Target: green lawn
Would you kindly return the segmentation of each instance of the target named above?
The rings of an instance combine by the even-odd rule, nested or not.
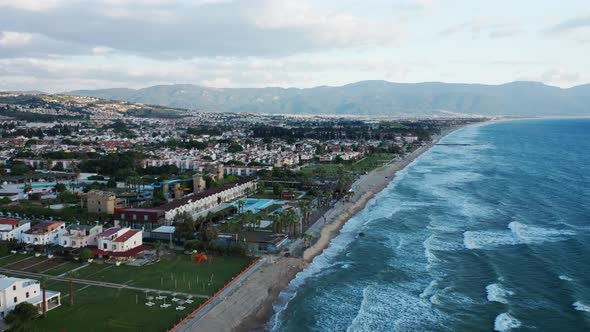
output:
[[[176,304],[165,309],[159,307],[162,301],[153,300],[157,305],[149,307],[144,304],[147,302],[145,293],[141,292],[93,286],[74,285],[74,305],[70,306],[68,300],[69,289],[67,282],[53,282],[48,285],[50,290],[57,290],[62,292],[62,305],[48,313],[48,318],[34,321],[33,328],[38,331],[60,331],[64,328],[69,331],[166,331],[198,306],[204,300],[196,298],[192,304],[183,304],[187,308],[182,311],[175,311]],[[166,303],[171,303],[169,296]]]
[[[158,304],[152,307],[145,306],[146,295],[143,291],[123,290],[103,287],[74,284],[74,306],[70,306],[68,302],[69,287],[67,282],[49,280],[47,289],[61,291],[62,306],[49,312],[47,320],[37,319],[27,331],[61,331],[63,327],[68,331],[166,331],[205,300],[195,297],[193,304],[185,304],[186,310],[176,311],[175,306],[164,309],[158,306],[164,302],[152,300]],[[138,267],[124,265],[100,264],[92,263],[76,272],[76,278],[105,281],[140,287],[169,290],[195,294],[211,295],[222,287],[253,261],[249,258],[213,256],[210,263],[206,261],[198,265],[190,260],[190,254],[165,255],[158,264]],[[76,262],[68,262],[51,269],[45,273],[57,275],[84,265]],[[24,259],[29,256],[19,255],[0,257],[0,265]],[[171,295],[166,302],[170,303]],[[158,296],[153,292],[150,296]]]
[[[0,266],[4,266],[18,261],[34,256],[31,254],[20,254],[16,253],[18,254],[9,254],[0,258]]]
[[[211,262],[205,261],[198,265],[190,260],[190,255],[179,254],[175,256],[162,258],[160,262],[152,265],[138,267],[123,265],[119,266],[107,265],[92,265],[77,271],[80,278],[126,284],[132,286],[209,295],[222,287],[241,271],[250,264],[251,259],[247,258],[234,257],[212,256]]]

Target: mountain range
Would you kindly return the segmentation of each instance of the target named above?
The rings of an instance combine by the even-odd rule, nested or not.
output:
[[[444,116],[467,115],[500,116],[579,116],[590,115],[590,84],[582,85],[565,89],[537,82],[521,81],[498,85],[468,84],[456,84],[436,82],[418,83],[395,83],[384,81],[363,81],[337,87],[323,86],[311,88],[211,88],[188,84],[160,85],[139,89],[118,88],[95,90],[80,90],[68,92],[65,94],[86,96],[179,108],[232,112],[248,112],[274,114],[317,114],[383,116]]]

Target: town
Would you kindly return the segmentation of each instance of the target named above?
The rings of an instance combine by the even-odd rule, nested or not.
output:
[[[483,120],[475,117],[456,118],[404,119],[322,116],[289,116],[185,110],[75,96],[8,93],[0,93],[0,312],[5,328],[18,326],[46,330],[82,330],[91,323],[94,330],[140,329],[145,331],[182,330],[187,319],[249,270],[260,266],[269,257],[302,257],[304,250],[317,242],[326,214],[336,206],[357,199],[356,186],[371,171],[399,161],[431,143],[446,130]]]

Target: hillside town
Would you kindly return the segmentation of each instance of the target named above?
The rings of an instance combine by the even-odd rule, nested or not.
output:
[[[207,299],[249,265],[267,256],[301,256],[319,237],[318,231],[326,221],[325,213],[355,198],[356,184],[372,170],[397,162],[429,144],[445,130],[481,120],[476,118],[456,119],[389,119],[279,116],[175,110],[175,116],[160,117],[146,111],[146,105],[105,101],[94,98],[0,93],[0,241],[0,290],[8,300],[0,300],[0,313],[10,325],[22,303],[29,303],[50,322],[53,308],[61,320],[74,305],[74,284],[97,287],[97,277],[112,288],[145,293],[144,306],[133,296],[138,308],[149,310],[173,308],[157,329],[166,329],[203,302],[192,298]],[[185,271],[181,286],[177,274],[184,269],[196,269],[188,279]],[[98,303],[98,310],[109,310],[107,305]],[[172,296],[171,303],[166,303],[166,296]]]

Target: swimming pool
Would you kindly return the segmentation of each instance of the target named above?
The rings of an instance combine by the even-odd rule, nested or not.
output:
[[[285,204],[285,201],[280,200],[268,199],[262,199],[246,198],[241,200],[246,204],[243,207],[243,212],[250,211],[253,213],[258,213],[258,212],[267,208],[272,205],[277,204]],[[238,203],[240,200],[234,201],[234,206],[238,207]]]

